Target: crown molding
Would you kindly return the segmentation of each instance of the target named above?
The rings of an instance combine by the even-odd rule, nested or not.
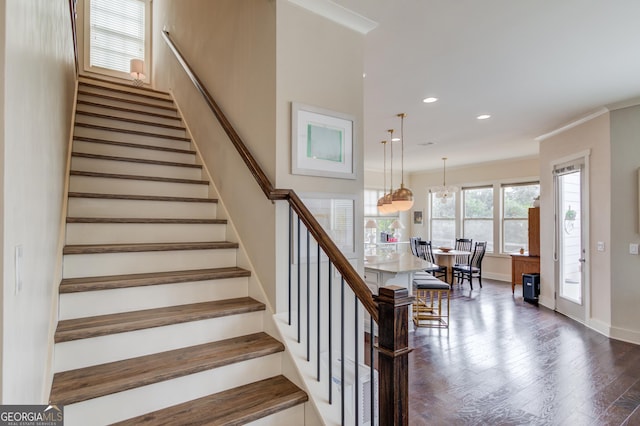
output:
[[[287,1],[323,17],[359,33],[365,35],[378,26],[378,23],[329,0],[289,0]]]
[[[578,126],[591,120],[610,111],[608,108],[604,107],[588,115],[567,124],[557,129],[550,132],[537,137],[533,140],[540,142],[557,135],[568,130]]]

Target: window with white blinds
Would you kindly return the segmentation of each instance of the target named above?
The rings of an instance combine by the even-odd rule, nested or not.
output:
[[[130,60],[135,58],[144,60],[147,52],[148,16],[147,10],[148,2],[144,0],[89,0],[89,7],[90,24],[89,33],[89,66],[102,68],[129,74]]]

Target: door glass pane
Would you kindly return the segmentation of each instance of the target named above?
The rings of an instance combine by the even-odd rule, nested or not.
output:
[[[582,304],[582,261],[583,257],[581,227],[581,173],[579,169],[578,171],[558,176],[560,200],[560,225],[559,229],[560,251],[560,296],[579,304]]]

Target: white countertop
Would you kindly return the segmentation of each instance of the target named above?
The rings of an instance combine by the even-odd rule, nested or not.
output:
[[[436,265],[419,258],[409,253],[399,254],[399,257],[390,259],[385,257],[381,257],[375,262],[369,262],[365,260],[364,265],[365,268],[384,272],[398,273],[420,271]]]

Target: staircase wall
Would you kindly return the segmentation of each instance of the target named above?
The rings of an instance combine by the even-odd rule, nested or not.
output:
[[[50,382],[51,344],[56,317],[57,289],[61,274],[57,260],[61,258],[59,242],[65,173],[73,100],[75,72],[68,0],[23,0],[3,3],[4,15],[2,24],[5,40],[2,51],[4,66],[4,94],[1,100],[4,106],[3,123],[0,146],[3,152],[3,211],[4,243],[2,261],[3,288],[2,307],[2,404],[27,404],[44,403],[47,399]],[[15,246],[23,246],[22,290],[15,294]]]
[[[193,68],[225,113],[271,180],[275,182],[275,7],[272,2],[264,1],[239,2],[232,0],[215,1],[199,0],[187,2],[167,0],[157,0],[153,6],[154,32],[153,36],[154,82],[158,88],[172,91],[190,129],[230,216],[252,262],[256,275],[260,277],[270,305],[275,306],[275,253],[272,242],[276,239],[275,226],[275,206],[267,200],[210,111],[167,47],[160,34],[163,27],[169,31]]]

